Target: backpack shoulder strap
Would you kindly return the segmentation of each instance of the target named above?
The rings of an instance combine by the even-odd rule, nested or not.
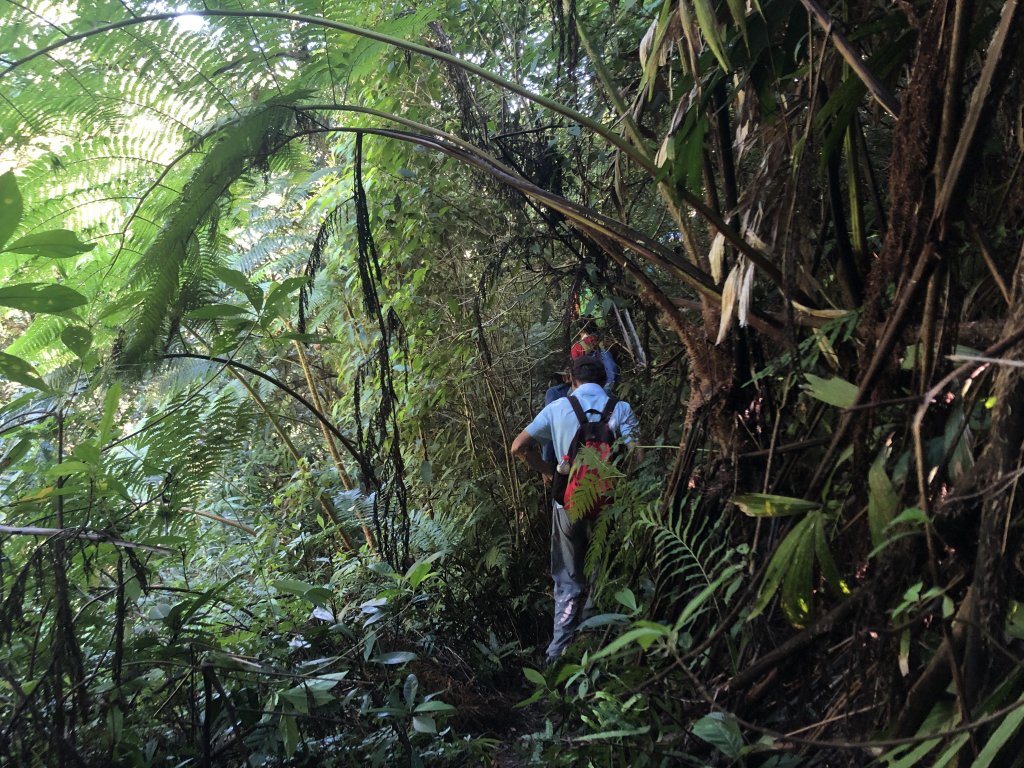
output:
[[[567,397],[575,413],[580,425],[585,424],[588,420],[585,413],[582,408],[580,403],[574,395],[568,395]]]

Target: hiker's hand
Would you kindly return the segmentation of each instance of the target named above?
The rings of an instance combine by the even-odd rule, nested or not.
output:
[[[539,444],[524,430],[514,441],[510,449],[512,454],[520,457],[533,470],[539,473],[546,479],[553,479],[556,466],[554,462],[543,461]]]

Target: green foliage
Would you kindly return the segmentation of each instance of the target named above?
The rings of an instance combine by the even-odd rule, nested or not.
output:
[[[200,243],[199,229],[204,223],[211,227],[207,236],[217,229],[210,216],[217,216],[216,203],[242,174],[257,169],[286,142],[295,115],[290,99],[276,99],[242,112],[235,121],[216,127],[214,142],[184,187],[176,203],[164,216],[165,223],[137,262],[129,279],[131,286],[144,289],[145,293],[134,328],[122,352],[123,360],[129,364],[139,361],[151,348],[172,309],[179,315],[192,308],[189,297],[199,291],[207,276],[206,257]]]
[[[604,501],[608,500],[614,489],[616,480],[624,476],[611,459],[603,459],[597,449],[583,445],[570,468],[569,477],[577,481],[573,494],[571,504],[566,509],[569,519],[575,521],[586,518],[592,519],[597,517],[602,508]]]
[[[654,553],[653,573],[660,592],[671,596],[674,602],[675,630],[687,633],[692,640],[725,618],[727,607],[744,581],[745,545],[736,546],[730,539],[728,522],[724,519],[703,515],[700,497],[689,500],[671,522],[661,518],[655,506],[651,505],[642,511],[633,524],[637,532],[651,537]]]
[[[886,754],[889,765],[964,763],[968,742],[979,767],[1018,759],[1020,685],[997,641],[1021,526],[1015,510],[1018,380],[1011,360],[990,359],[946,382],[950,352],[972,354],[1016,336],[1020,263],[1019,94],[1009,53],[1020,12],[993,2],[947,20],[943,5],[847,3],[824,11],[796,0],[519,3],[296,1],[283,10],[185,2],[180,9],[98,0],[10,5],[0,20],[0,575],[0,752],[14,764],[435,764],[748,765],[843,764],[852,755],[747,731],[742,722],[824,743],[870,736],[890,713],[923,709],[912,693],[948,634],[968,633],[969,702],[941,696],[927,722],[899,726],[922,741]],[[601,323],[624,373],[617,387],[642,420],[650,457],[642,468],[604,466],[580,492],[581,508],[617,486],[594,524],[587,561],[598,609],[560,663],[542,673],[534,657],[549,635],[546,492],[507,452],[568,355],[581,305]],[[869,599],[795,643],[782,644],[856,588]],[[969,586],[984,591],[985,615],[961,616]],[[763,669],[760,657],[777,647],[802,650]],[[961,711],[992,720],[955,734]]]
[[[781,591],[781,605],[787,617],[794,625],[803,626],[813,614],[815,586],[815,563],[820,570],[822,578],[835,595],[841,596],[849,593],[849,588],[840,576],[835,560],[830,550],[825,530],[828,522],[822,511],[816,510],[809,513],[790,530],[780,543],[768,565],[760,596],[750,615],[750,619],[762,613],[777,591]]]

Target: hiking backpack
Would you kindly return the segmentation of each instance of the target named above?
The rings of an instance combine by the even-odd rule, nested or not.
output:
[[[568,399],[580,424],[569,446],[568,453],[562,460],[569,463],[568,475],[557,474],[554,488],[555,500],[563,505],[571,521],[596,519],[601,510],[610,504],[609,494],[613,484],[611,478],[601,478],[598,468],[587,464],[584,456],[580,454],[583,447],[593,449],[603,462],[612,459],[612,449],[616,436],[608,423],[618,399],[610,397],[602,412],[595,409],[584,410],[575,396],[569,394]],[[590,421],[587,414],[599,414],[598,421]]]

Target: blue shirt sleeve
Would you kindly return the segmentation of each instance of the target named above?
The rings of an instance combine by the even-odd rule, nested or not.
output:
[[[540,442],[552,440],[551,423],[551,406],[549,405],[544,407],[531,423],[526,426],[525,430],[531,437]]]
[[[616,422],[616,428],[623,441],[627,443],[632,442],[639,437],[639,427],[636,417],[628,403],[620,401],[616,405],[613,412]]]
[[[607,393],[611,394],[616,383],[618,372],[618,367],[611,352],[605,349],[601,349],[601,359],[605,369],[607,379],[604,388]]]

